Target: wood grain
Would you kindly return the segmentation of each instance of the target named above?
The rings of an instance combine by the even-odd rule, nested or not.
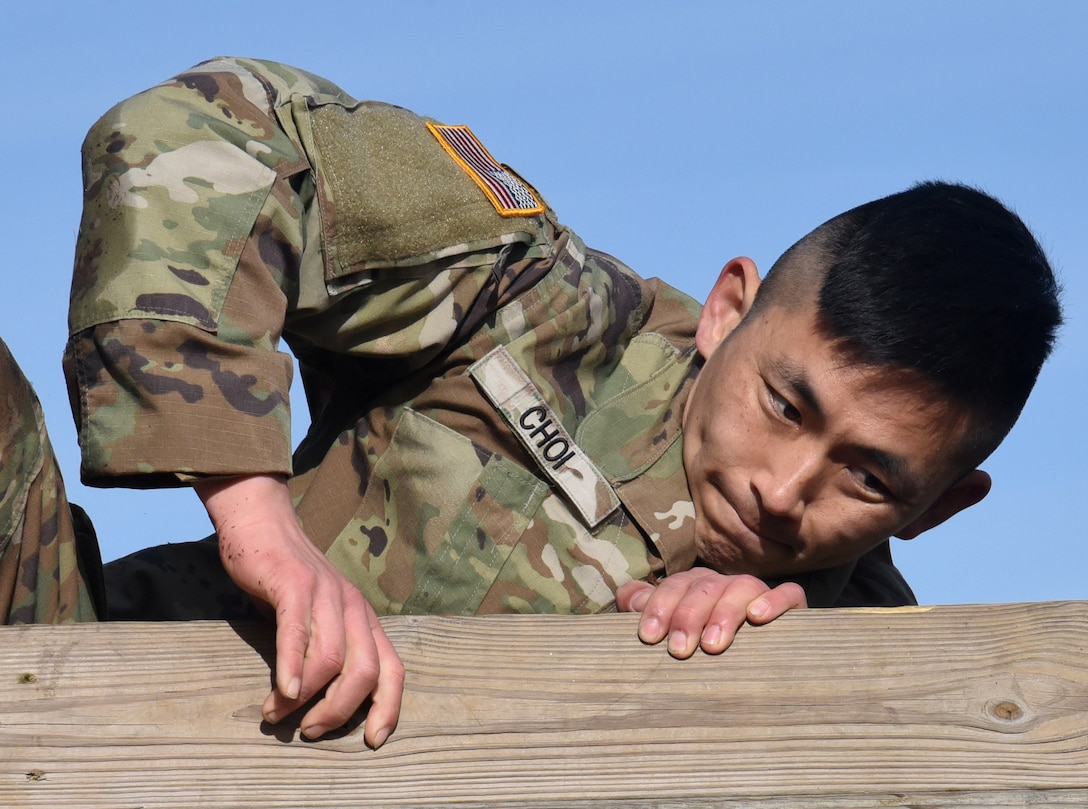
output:
[[[679,661],[636,640],[636,616],[396,617],[383,621],[406,663],[408,676],[401,725],[378,752],[363,746],[360,728],[314,743],[300,739],[295,720],[276,727],[262,723],[258,709],[269,687],[273,635],[267,626],[215,623],[0,627],[0,807],[47,807],[54,809],[153,807],[640,807],[935,807],[1088,806],[1088,601],[1035,604],[797,612],[763,628],[746,628],[726,654]]]

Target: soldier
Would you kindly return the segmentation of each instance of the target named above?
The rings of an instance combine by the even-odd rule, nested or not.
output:
[[[93,529],[81,509],[68,503],[60,473],[52,451],[39,401],[4,343],[0,339],[0,613],[8,624],[80,622],[93,620],[104,612],[101,565]]]
[[[998,202],[965,187],[929,183],[850,211],[816,229],[782,256],[763,283],[746,257],[727,262],[704,307],[657,280],[646,280],[562,226],[535,188],[492,157],[468,129],[429,121],[395,106],[356,101],[325,80],[281,64],[217,58],[120,104],[93,127],[84,145],[85,206],[78,244],[65,363],[83,449],[82,478],[91,485],[192,485],[218,530],[212,541],[153,549],[108,567],[111,617],[239,617],[239,588],[274,613],[277,623],[276,684],[263,709],[273,723],[329,685],[301,722],[306,736],[319,737],[372,698],[364,736],[374,746],[388,738],[399,709],[402,668],[375,615],[405,612],[592,612],[619,606],[644,610],[639,634],[683,657],[698,647],[720,652],[745,618],[762,623],[795,606],[909,603],[914,598],[891,563],[887,537],[917,535],[985,497],[990,481],[977,467],[1016,420],[1061,319],[1053,275],[1028,229]],[[290,357],[278,350],[282,339],[299,360],[313,427],[292,458],[289,434]]]

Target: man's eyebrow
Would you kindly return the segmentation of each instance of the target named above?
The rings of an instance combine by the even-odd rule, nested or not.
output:
[[[782,382],[789,387],[790,392],[800,397],[807,409],[817,417],[823,419],[824,411],[820,401],[801,366],[784,357],[780,357],[771,361],[771,369]]]

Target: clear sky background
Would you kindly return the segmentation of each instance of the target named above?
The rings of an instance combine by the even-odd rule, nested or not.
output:
[[[892,2],[661,2],[558,0],[543,3],[406,0],[279,2],[89,3],[0,1],[6,112],[0,143],[6,169],[0,208],[3,278],[0,330],[41,397],[72,499],[92,513],[107,560],[149,544],[198,538],[211,528],[191,491],[88,490],[79,485],[76,441],[60,367],[73,248],[80,212],[80,144],[88,127],[112,104],[213,55],[239,55],[284,61],[331,78],[357,97],[391,101],[451,123],[468,123],[498,159],[512,164],[592,246],[614,253],[645,276],[657,275],[702,300],[726,259],[747,254],[764,270],[797,237],[838,212],[927,178],[965,181],[998,196],[1022,215],[1047,249],[1066,287],[1067,327],[1014,433],[985,466],[996,478],[989,500],[912,542],[895,542],[896,557],[924,603],[991,602],[1088,598],[1086,538],[1088,371],[1088,3],[992,0]]]

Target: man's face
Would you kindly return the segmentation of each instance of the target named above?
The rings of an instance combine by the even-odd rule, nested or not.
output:
[[[770,577],[829,567],[857,557],[893,534],[913,535],[932,505],[957,480],[952,458],[964,435],[966,419],[912,372],[851,364],[817,328],[814,301],[791,311],[774,304],[751,316],[724,337],[699,344],[706,360],[684,412],[684,461],[696,513],[695,538],[701,561],[719,571]]]

